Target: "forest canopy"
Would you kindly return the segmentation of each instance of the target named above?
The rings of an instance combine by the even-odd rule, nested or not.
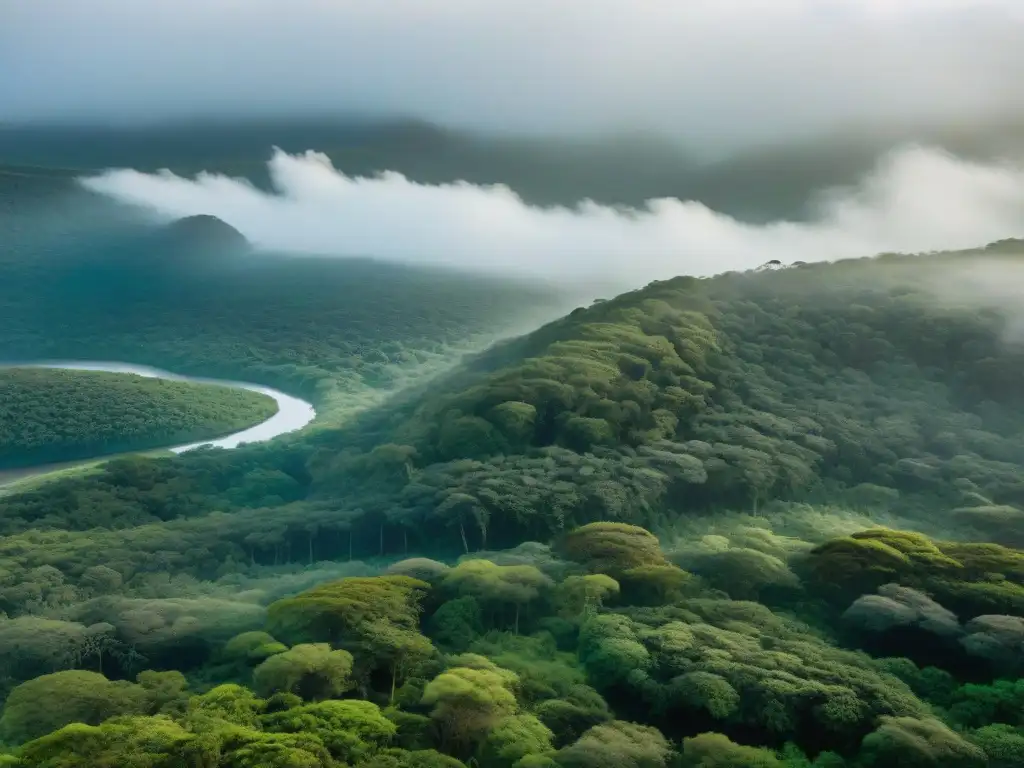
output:
[[[221,436],[260,423],[277,412],[277,404],[271,396],[239,388],[139,376],[135,374],[49,368],[12,368],[0,368],[0,468],[43,464],[167,446]]]
[[[1019,248],[1003,243],[986,251],[928,256],[897,256],[660,282],[574,311],[535,332],[498,344],[376,407],[264,445],[156,459],[119,458],[86,477],[61,479],[0,498],[0,647],[12,649],[2,675],[4,766],[143,765],[504,768],[1007,768],[1024,764],[1024,484],[1020,373],[1024,359],[1014,306],[938,286],[939,275],[966,280],[972,269],[1017,271]],[[316,385],[337,395],[344,375],[317,364]],[[373,352],[360,350],[360,376]]]

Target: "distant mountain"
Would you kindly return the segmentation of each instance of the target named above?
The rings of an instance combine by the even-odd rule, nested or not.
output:
[[[157,233],[156,238],[157,243],[167,248],[176,249],[180,248],[189,249],[248,249],[249,243],[242,233],[216,216],[201,214],[178,219],[169,224]]]
[[[881,156],[896,147],[915,142],[942,147],[964,158],[983,159],[1012,155],[1024,149],[1024,119],[1007,119],[998,123],[937,129],[864,127],[751,148],[721,158],[699,157],[677,142],[647,134],[625,134],[591,138],[490,136],[457,131],[419,121],[266,123],[169,125],[130,129],[68,127],[0,128],[0,199],[5,183],[24,195],[30,181],[45,181],[44,189],[60,188],[61,181],[114,166],[153,172],[165,168],[187,176],[204,170],[245,177],[261,187],[269,186],[266,163],[274,146],[293,153],[314,149],[329,156],[336,167],[350,175],[374,175],[385,170],[397,171],[420,183],[436,184],[462,180],[477,184],[505,184],[534,205],[574,205],[587,198],[609,205],[638,206],[653,198],[668,197],[699,200],[715,210],[753,222],[813,216],[814,194],[822,189],[854,184],[873,168]]]

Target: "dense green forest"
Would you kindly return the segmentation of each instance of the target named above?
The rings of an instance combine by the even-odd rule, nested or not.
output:
[[[119,458],[89,476],[59,480],[0,500],[0,647],[6,648],[0,730],[13,766],[482,766],[486,768],[869,768],[1007,768],[1024,764],[1024,513],[1021,325],[1017,305],[990,288],[1020,275],[1024,245],[1008,241],[974,252],[876,258],[669,280],[581,308],[527,335],[502,342],[385,401],[268,444],[159,459]],[[307,355],[321,393],[348,374],[318,361],[334,342],[328,335]],[[137,332],[110,323],[108,345],[129,344]]]
[[[144,377],[132,374],[46,368],[14,368],[0,368],[0,468],[51,463],[192,442],[235,432],[266,420],[277,411],[277,404],[270,396],[239,388]]]
[[[445,367],[460,353],[477,350],[499,335],[524,330],[563,312],[567,301],[560,290],[534,282],[491,279],[437,269],[420,269],[357,259],[330,259],[222,248],[226,227],[160,228],[119,220],[116,206],[84,193],[72,197],[67,216],[47,212],[20,233],[16,227],[31,216],[20,208],[6,216],[0,207],[0,229],[10,222],[0,254],[0,314],[6,319],[0,331],[0,360],[55,359],[117,360],[149,365],[184,374],[259,382],[313,401],[322,420],[330,421],[380,400],[383,394]]]

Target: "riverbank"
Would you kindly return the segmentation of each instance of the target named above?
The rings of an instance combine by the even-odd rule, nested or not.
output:
[[[232,449],[246,443],[262,442],[303,428],[315,419],[316,411],[311,403],[269,387],[247,382],[180,375],[157,368],[116,361],[37,360],[33,361],[12,361],[1,364],[0,368],[43,368],[135,374],[143,377],[233,387],[263,394],[274,399],[277,405],[277,412],[266,420],[250,427],[216,438],[194,442],[166,446],[136,453],[155,454],[166,452],[180,453],[204,446]],[[91,467],[122,454],[108,454],[67,462],[15,469],[0,472],[0,486],[9,489],[12,484],[20,485],[29,479],[53,473],[64,474],[78,470],[87,471]]]

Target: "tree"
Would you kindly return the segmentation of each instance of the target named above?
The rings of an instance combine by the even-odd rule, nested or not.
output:
[[[260,695],[267,696],[279,692],[295,693],[305,699],[314,700],[335,697],[352,687],[351,676],[353,664],[353,656],[345,650],[334,650],[326,643],[297,645],[288,650],[265,659],[253,672],[253,682]]]
[[[320,585],[292,597],[277,601],[268,608],[268,626],[274,635],[297,641],[325,642],[349,651],[356,659],[356,677],[365,680],[372,669],[382,664],[394,665],[396,645],[387,638],[405,638],[398,646],[410,648],[418,644],[420,603],[429,586],[424,582],[398,574],[367,578],[349,578]]]
[[[992,724],[978,729],[969,734],[968,738],[972,743],[981,748],[989,759],[989,768],[1014,768],[1024,764],[1024,734],[1020,728],[1002,724]]]
[[[679,702],[696,709],[703,709],[717,720],[723,720],[731,716],[737,709],[740,703],[740,696],[733,686],[724,678],[714,673],[705,671],[692,671],[673,679],[670,686],[674,698]]]
[[[600,522],[589,524],[576,529],[566,536],[561,547],[568,558],[585,566],[593,573],[603,573],[617,578],[630,569],[646,566],[659,566],[667,564],[656,537],[645,529],[621,523]]]
[[[151,701],[147,691],[142,687],[126,681],[110,681],[99,673],[77,670],[71,670],[41,676],[16,686],[7,698],[0,721],[0,731],[6,739],[18,743],[30,740],[74,722],[96,725],[110,717],[125,714],[144,714],[150,709]]]
[[[483,634],[483,622],[479,603],[477,599],[469,594],[442,603],[430,618],[427,624],[429,634],[441,645],[455,651],[465,651],[476,638]]]
[[[444,671],[427,684],[423,695],[422,704],[431,708],[431,716],[441,730],[444,742],[460,750],[480,741],[498,722],[516,711],[517,703],[511,689],[518,679],[515,674],[499,668],[481,657],[462,657],[463,662],[474,666],[457,666]]]
[[[726,736],[720,733],[708,732],[684,739],[681,764],[687,768],[783,768],[783,763],[768,749],[746,746],[734,743]]]
[[[225,645],[222,652],[224,657],[233,661],[237,661],[247,666],[252,666],[260,663],[271,656],[286,651],[288,647],[277,641],[271,634],[261,631],[249,631],[237,635],[229,640]]]
[[[487,768],[510,768],[527,755],[546,755],[553,752],[552,740],[553,734],[538,718],[530,714],[515,714],[500,720],[488,733],[481,747],[481,764]]]
[[[659,605],[674,602],[682,596],[682,589],[692,578],[690,574],[674,565],[666,563],[658,565],[647,565],[631,568],[621,573],[619,578],[624,594],[624,599],[633,604],[644,605]]]
[[[474,596],[483,603],[498,606],[510,604],[514,607],[514,632],[518,635],[520,610],[553,585],[552,580],[535,567],[527,565],[500,566],[483,559],[463,560],[445,575],[444,587],[457,593]]]
[[[757,599],[763,590],[771,588],[799,589],[799,581],[783,560],[755,549],[738,547],[699,556],[691,569],[711,586],[724,591],[736,599]]]
[[[612,614],[598,614],[588,619],[581,627],[579,642],[579,655],[593,684],[600,688],[613,685],[629,676],[634,670],[646,670],[651,663],[651,655],[640,641],[629,618]]]
[[[386,569],[386,574],[407,576],[431,584],[437,582],[448,572],[449,568],[446,564],[424,557],[415,557],[406,559],[392,564]]]
[[[97,766],[136,766],[140,768],[156,768],[187,755],[208,761],[217,760],[218,745],[215,741],[210,750],[204,750],[196,736],[179,723],[166,716],[152,717],[116,717],[98,726],[74,723],[47,734],[25,745],[21,752],[22,762],[15,765],[46,766],[60,766],[64,768],[93,768]],[[207,761],[194,764],[213,764]]]
[[[534,435],[537,416],[537,409],[531,404],[519,401],[506,401],[493,407],[488,414],[488,418],[501,432],[511,446],[520,448],[530,445]]]
[[[863,739],[860,757],[865,764],[882,768],[984,768],[988,761],[983,750],[967,741],[936,719],[919,719],[908,717],[882,717],[881,726]]]
[[[262,716],[261,721],[263,729],[276,734],[293,734],[298,737],[311,738],[324,745],[334,759],[345,764],[356,764],[371,758],[388,744],[396,733],[396,726],[383,715],[378,707],[371,702],[356,700],[330,700],[310,704]]]
[[[558,751],[554,758],[558,765],[568,768],[664,768],[672,753],[669,743],[656,728],[616,720],[595,726],[586,731],[575,743]]]
[[[567,616],[574,617],[588,614],[601,608],[605,600],[617,596],[620,590],[619,583],[610,577],[603,574],[590,574],[581,576],[568,576],[558,587],[558,600]]]
[[[375,659],[388,665],[391,679],[389,702],[394,704],[396,687],[399,682],[405,679],[410,669],[427,660],[435,654],[435,649],[430,640],[417,631],[409,630],[387,621],[377,620],[366,624],[363,630],[365,641]]]
[[[588,686],[578,685],[573,687],[561,698],[544,700],[535,706],[535,714],[553,732],[555,744],[560,747],[573,742],[587,730],[596,725],[613,719],[612,713],[603,698],[593,689]]]

